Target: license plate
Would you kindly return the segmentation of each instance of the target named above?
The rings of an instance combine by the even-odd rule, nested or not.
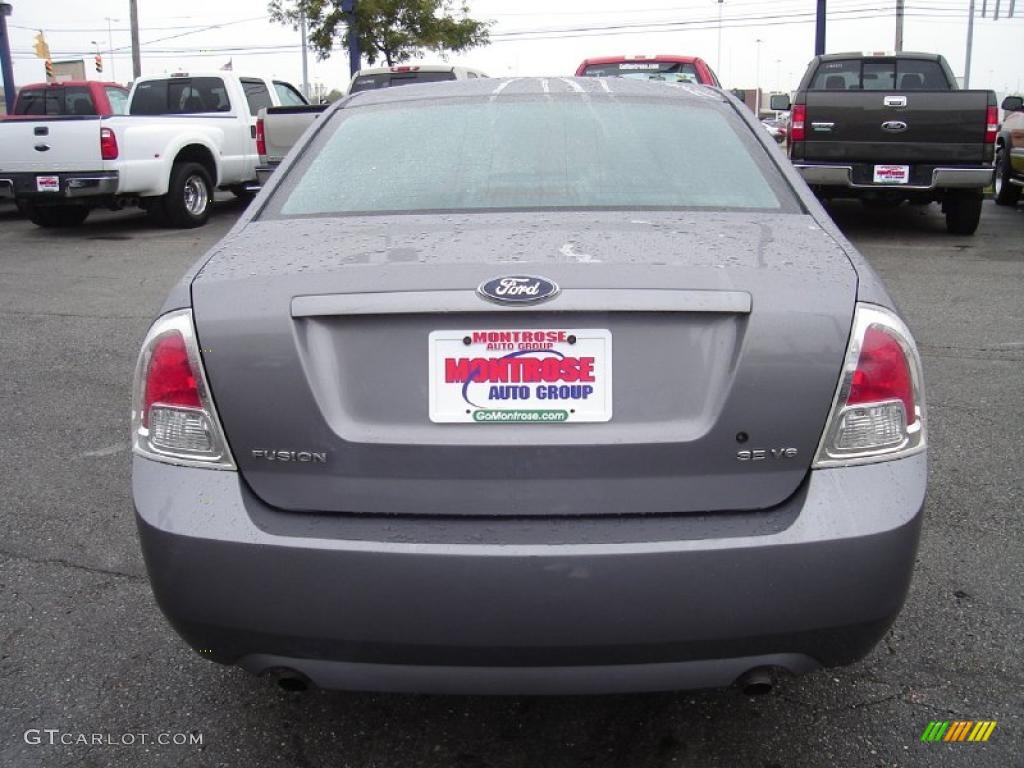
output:
[[[874,165],[874,183],[885,184],[905,184],[909,182],[910,165]]]
[[[429,416],[433,423],[511,424],[585,422],[606,422],[612,418],[612,338],[608,329],[553,329],[540,327],[525,329],[479,329],[434,331],[429,335]]]
[[[36,179],[37,192],[60,192],[60,183],[59,176],[37,176]]]

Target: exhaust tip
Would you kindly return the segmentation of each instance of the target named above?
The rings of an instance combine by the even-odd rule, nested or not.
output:
[[[287,668],[273,668],[264,673],[274,679],[280,689],[290,692],[303,692],[308,690],[312,686],[311,682],[307,676],[293,669]]]
[[[768,694],[773,690],[775,683],[775,674],[773,669],[769,667],[758,667],[747,671],[737,679],[737,685],[745,696],[759,696]]]

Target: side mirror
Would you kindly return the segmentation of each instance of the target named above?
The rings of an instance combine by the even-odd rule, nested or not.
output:
[[[791,108],[791,103],[789,95],[785,94],[775,94],[770,96],[770,108],[774,111],[789,111]]]
[[[1024,111],[1024,99],[1020,96],[1006,96],[1001,105],[1002,109],[1007,112],[1011,112]]]

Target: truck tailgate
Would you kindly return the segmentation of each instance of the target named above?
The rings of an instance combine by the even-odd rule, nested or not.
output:
[[[103,118],[93,116],[83,117],[72,116],[68,117],[49,117],[36,120],[17,119],[0,121],[0,172],[66,172],[103,170],[105,165],[100,153],[100,130]]]
[[[298,141],[309,127],[329,105],[312,105],[299,107],[276,107],[267,109],[264,117],[264,130],[267,161],[280,162],[288,152]]]
[[[979,164],[984,162],[986,123],[990,92],[986,91],[808,91],[806,95],[806,137],[803,160],[823,161]]]

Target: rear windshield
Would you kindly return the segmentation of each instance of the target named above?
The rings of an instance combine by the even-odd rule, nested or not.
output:
[[[223,80],[216,77],[195,77],[145,81],[138,83],[131,98],[129,114],[136,115],[191,114],[225,112],[230,111],[231,106]]]
[[[457,76],[451,71],[446,72],[412,72],[371,74],[358,76],[352,85],[351,92],[356,92],[403,85],[455,80]]]
[[[583,72],[583,76],[594,77],[607,77],[611,76],[647,80],[700,83],[696,67],[691,63],[648,61],[631,61],[588,65]]]
[[[45,89],[24,89],[18,93],[14,114],[21,115],[60,115],[64,113],[63,88],[49,88]]]
[[[52,116],[65,115],[92,116],[98,114],[89,88],[78,86],[62,86],[39,89],[24,89],[18,93],[14,114],[19,115],[48,115]]]
[[[499,101],[450,100],[402,102],[339,110],[303,154],[270,201],[269,215],[297,216],[392,212],[497,210],[501,209],[682,208],[798,210],[793,194],[747,125],[717,104],[638,100],[617,96],[615,100],[566,98],[544,101],[529,97],[512,97]]]
[[[908,59],[878,59],[851,59],[825,61],[821,62],[810,85],[810,90],[951,90],[950,85],[942,68],[936,61]]]

